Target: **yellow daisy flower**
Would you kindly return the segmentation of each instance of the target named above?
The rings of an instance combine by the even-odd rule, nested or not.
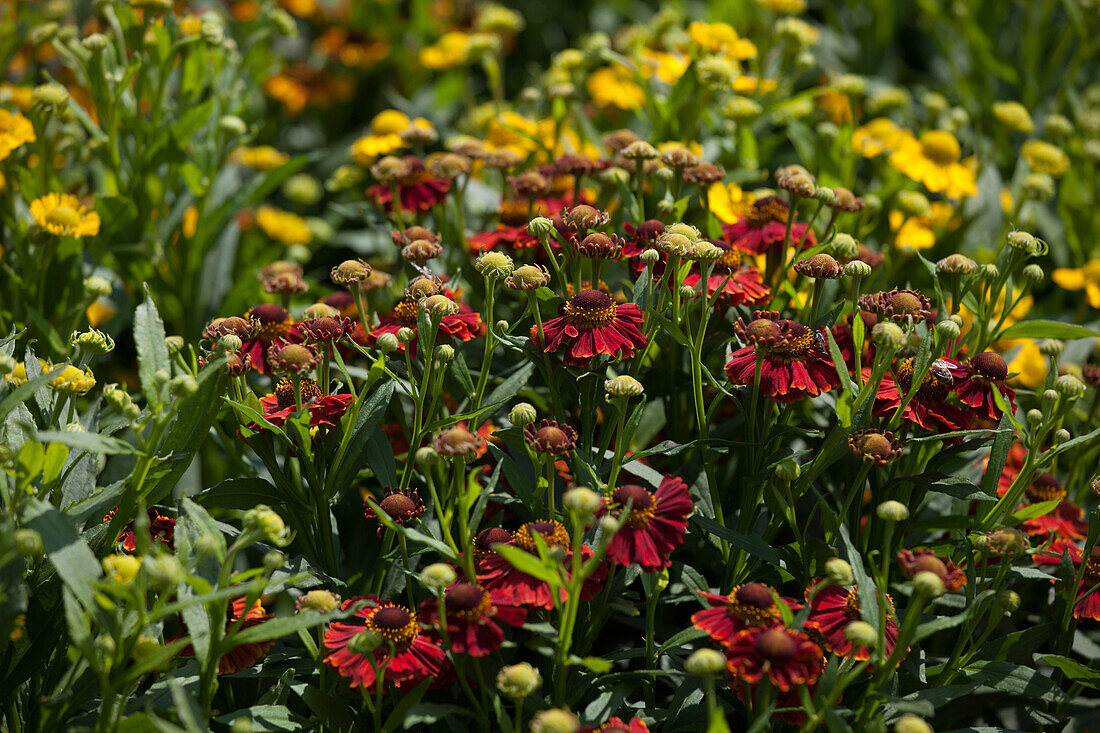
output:
[[[1084,290],[1090,306],[1095,309],[1100,309],[1100,259],[1094,259],[1085,264],[1083,268],[1059,268],[1054,270],[1052,274],[1053,281],[1064,289],[1073,291]]]
[[[1010,381],[1028,387],[1035,387],[1043,383],[1046,377],[1049,361],[1040,351],[1036,341],[1029,339],[1005,340],[997,344],[999,350],[1008,351],[1019,347],[1019,352],[1008,362],[1008,373],[1019,373]]]
[[[912,179],[923,183],[930,192],[941,193],[952,198],[975,195],[977,191],[975,173],[971,166],[959,161],[961,150],[959,143],[951,133],[943,130],[933,130],[925,133],[918,139],[907,132],[888,161],[895,169]]]
[[[1056,177],[1061,177],[1069,168],[1069,159],[1065,152],[1053,144],[1041,140],[1033,139],[1025,142],[1021,148],[1021,154],[1024,158],[1033,172],[1044,173]]]
[[[282,165],[288,161],[290,156],[269,145],[262,145],[253,147],[239,147],[232,153],[231,158],[236,162],[259,171],[269,171]]]
[[[688,35],[691,41],[703,49],[716,53],[721,53],[732,59],[740,61],[756,57],[758,52],[757,48],[749,39],[741,38],[732,26],[724,22],[708,23],[693,21],[688,27]]]
[[[279,210],[271,207],[263,206],[257,210],[255,218],[256,224],[268,237],[285,245],[308,244],[312,241],[312,234],[305,219],[290,212]]]
[[[26,143],[35,142],[36,138],[32,123],[20,113],[12,113],[0,108],[0,160],[5,160],[17,148]]]
[[[365,167],[370,165],[380,156],[391,154],[407,146],[399,134],[405,130],[413,123],[408,116],[398,110],[388,109],[377,114],[371,121],[369,134],[360,138],[352,145],[351,154],[354,161],[359,165]],[[426,120],[422,120],[428,126],[432,126]],[[420,124],[420,117],[415,124]]]
[[[668,84],[675,84],[682,76],[689,64],[688,60],[681,55],[644,47],[641,52],[641,61],[639,65],[639,74],[644,78],[649,78],[655,75],[662,81]]]
[[[768,93],[777,89],[777,81],[773,79],[760,79],[751,75],[740,75],[733,80],[732,88],[734,92],[741,94]]]
[[[93,328],[97,328],[111,319],[116,315],[117,311],[112,302],[105,297],[101,297],[92,302],[86,309],[85,314],[89,324]]]
[[[891,119],[879,117],[853,130],[851,145],[852,149],[866,158],[872,158],[884,153],[893,151],[908,132],[898,127]]]
[[[100,227],[100,218],[96,212],[88,210],[76,197],[69,194],[50,193],[32,202],[30,210],[37,226],[44,229],[57,236],[67,236],[80,237],[97,235]]]
[[[735,183],[716,182],[707,189],[707,200],[710,211],[723,223],[734,223],[743,217],[755,198],[751,192],[745,192]]]
[[[439,70],[452,68],[467,62],[467,49],[470,35],[460,31],[449,31],[441,36],[433,45],[421,49],[418,55],[419,60],[422,66],[431,69]]]
[[[586,84],[586,88],[592,101],[601,108],[613,107],[625,110],[639,109],[645,103],[645,93],[641,86],[632,81],[630,71],[620,64],[601,68],[594,71],[589,75]]]
[[[96,383],[94,376],[90,370],[83,370],[71,364],[60,369],[58,375],[49,382],[50,387],[60,391],[78,394],[84,394],[93,388]],[[54,371],[51,369],[43,371]]]
[[[955,210],[951,205],[942,201],[931,202],[931,216],[911,216],[907,218],[903,212],[896,210],[889,211],[889,222],[891,230],[895,232],[895,245],[903,249],[921,250],[931,248],[936,243],[936,230],[941,230],[958,223],[953,221]]]

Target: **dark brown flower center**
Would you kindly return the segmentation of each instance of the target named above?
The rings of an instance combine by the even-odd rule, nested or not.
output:
[[[896,314],[916,317],[921,315],[923,308],[923,303],[914,293],[907,291],[899,291],[888,296],[885,301],[886,305],[892,308]]]
[[[293,383],[290,379],[281,379],[277,384],[274,393],[277,400],[278,407],[282,409],[296,404],[296,398]],[[306,405],[321,397],[321,391],[316,381],[310,378],[305,378],[301,380],[302,396],[302,404]]]
[[[498,527],[490,527],[478,533],[474,541],[475,548],[482,551],[489,551],[493,545],[506,543],[512,540],[512,534],[508,530]]]
[[[751,226],[758,228],[772,222],[786,222],[789,214],[789,205],[785,200],[777,196],[768,196],[754,202],[747,214],[747,220]]]
[[[381,630],[399,630],[406,626],[412,619],[411,614],[404,609],[396,606],[390,606],[379,609],[372,617],[375,625]]]
[[[791,660],[797,655],[797,644],[790,634],[780,628],[772,628],[761,633],[757,636],[754,644],[756,652],[766,660],[774,664],[781,664]]]
[[[379,505],[382,510],[393,519],[398,522],[402,522],[406,521],[412,517],[416,510],[415,502],[407,495],[400,493],[393,493],[383,498]]]
[[[513,537],[513,544],[531,553],[537,552],[537,545],[534,538],[536,534],[541,537],[547,547],[558,547],[562,549],[569,549],[570,538],[566,529],[561,523],[554,520],[546,521],[532,522],[522,525]]]
[[[782,333],[777,323],[769,319],[760,318],[755,320],[748,324],[745,331],[747,339],[754,342],[763,341],[776,341],[782,338]]]
[[[920,572],[931,572],[938,576],[941,580],[946,580],[948,576],[948,570],[944,562],[934,555],[929,554],[925,554],[919,556],[912,565],[912,576]]]
[[[384,639],[394,645],[396,651],[400,653],[408,649],[419,633],[416,615],[401,607],[392,605],[382,607],[375,611],[366,621],[366,628],[379,632]]]
[[[489,593],[477,585],[466,583],[458,583],[446,591],[445,596],[447,614],[449,618],[453,616],[466,620],[473,620],[486,614],[491,606],[491,601]]]
[[[536,438],[552,452],[561,452],[567,449],[570,442],[568,437],[563,430],[556,426],[547,426],[540,429],[536,434]]]
[[[998,354],[994,352],[982,352],[969,360],[969,364],[973,371],[981,377],[991,381],[1004,381],[1007,377],[1008,370],[1005,360]]]
[[[1067,492],[1050,473],[1044,473],[1037,477],[1025,490],[1025,495],[1028,501],[1032,503],[1037,503],[1065,498]]]
[[[652,496],[642,487],[635,485],[622,485],[613,492],[612,498],[615,503],[625,506],[628,502],[632,502],[633,509],[638,510],[649,508],[652,502]]]
[[[574,325],[589,329],[606,327],[614,322],[616,314],[616,306],[608,295],[598,290],[588,289],[578,293],[569,300],[564,306],[564,312],[569,321]]]
[[[739,604],[759,610],[765,610],[770,609],[775,606],[775,601],[768,587],[759,583],[749,583],[740,586],[734,594],[734,598]]]
[[[261,304],[250,309],[247,315],[256,319],[261,325],[256,337],[266,343],[284,338],[289,332],[293,322],[287,312],[275,304]]]

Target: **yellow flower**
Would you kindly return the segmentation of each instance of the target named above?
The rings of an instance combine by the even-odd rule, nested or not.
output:
[[[757,47],[750,41],[740,37],[732,26],[723,22],[718,22],[709,24],[697,21],[693,21],[689,26],[687,31],[691,41],[700,47],[710,52],[721,53],[732,59],[740,61],[756,57],[758,52]]]
[[[4,377],[14,388],[28,381],[25,363],[23,362],[17,362],[13,370]]]
[[[1002,188],[999,197],[999,202],[1004,212],[1011,212],[1014,205],[1014,199],[1010,190],[1006,188]]]
[[[94,387],[96,383],[94,376],[90,370],[83,370],[71,364],[60,369],[59,375],[50,381],[49,385],[56,390],[78,394],[84,394]],[[52,367],[46,371],[52,371],[56,368]]]
[[[921,250],[930,248],[935,245],[936,237],[935,229],[945,229],[953,224],[954,208],[948,203],[941,201],[931,202],[931,215],[927,217],[921,216],[911,216],[907,218],[903,212],[898,210],[890,210],[889,215],[889,222],[891,230],[895,232],[895,245],[904,249]]]
[[[1011,130],[1028,134],[1034,130],[1034,123],[1026,107],[1015,100],[993,103],[992,111],[996,120]]]
[[[748,75],[740,75],[733,80],[732,88],[734,92],[741,94],[766,93],[776,90],[777,85],[777,81],[773,79],[765,79],[761,80],[754,76]]]
[[[108,580],[116,583],[129,584],[135,579],[140,569],[142,562],[141,557],[119,554],[113,554],[103,558],[101,563]]]
[[[1027,387],[1035,387],[1044,382],[1047,373],[1049,361],[1047,357],[1043,356],[1034,340],[1026,339],[1001,341],[997,344],[998,350],[1007,351],[1018,347],[1019,351],[1008,363],[1008,373],[1018,373],[1011,381]]]
[[[179,22],[179,26],[182,33],[187,36],[197,36],[201,33],[202,21],[201,15],[195,14],[189,14],[180,18]]]
[[[668,84],[675,84],[681,77],[686,70],[689,62],[681,55],[644,47],[641,52],[641,60],[638,66],[640,75],[647,79],[655,75],[662,81]]]
[[[775,12],[792,15],[801,13],[805,11],[807,6],[806,0],[757,0],[758,4]]]
[[[853,130],[851,145],[852,149],[866,158],[875,157],[885,152],[892,152],[908,132],[900,128],[891,119],[879,117]]]
[[[1025,159],[1032,171],[1038,173],[1045,173],[1052,176],[1061,177],[1069,168],[1069,159],[1065,152],[1053,144],[1041,140],[1033,139],[1025,142],[1021,148],[1021,154]]]
[[[645,103],[645,93],[641,86],[632,81],[630,71],[620,64],[601,68],[594,71],[587,77],[586,88],[590,97],[596,105],[602,108],[613,107],[626,110],[639,109]]]
[[[710,186],[707,192],[707,200],[710,211],[723,223],[734,223],[742,218],[754,199],[753,194],[744,192],[741,187],[734,183],[725,184],[719,181]]]
[[[19,641],[23,637],[26,623],[26,615],[21,613],[14,617],[12,621],[12,629],[9,634],[9,640],[13,642]]]
[[[825,89],[816,95],[815,100],[816,106],[827,114],[833,123],[838,125],[852,123],[852,110],[848,95],[831,89]]]
[[[97,212],[87,210],[74,195],[50,193],[32,202],[30,211],[37,225],[57,236],[67,236],[80,237],[97,235],[100,227],[100,219]]]
[[[1053,281],[1064,289],[1073,291],[1084,290],[1090,306],[1095,309],[1100,309],[1100,259],[1094,259],[1085,264],[1083,268],[1058,268],[1053,271],[1052,276]]]
[[[407,147],[399,134],[412,124],[420,124],[421,117],[414,123],[403,113],[398,110],[390,109],[378,113],[372,120],[370,126],[370,134],[360,138],[352,145],[351,154],[354,161],[359,165],[365,167],[371,165],[379,156],[387,155]],[[430,123],[423,119],[429,128]]]
[[[312,234],[305,219],[292,213],[264,206],[257,210],[255,220],[260,229],[270,238],[285,245],[308,244],[312,239]]]
[[[961,149],[959,143],[951,133],[943,130],[933,130],[923,134],[919,140],[910,133],[904,133],[896,150],[889,159],[891,165],[900,172],[912,179],[923,183],[928,190],[954,198],[977,194],[975,173],[971,166],[959,161]]]
[[[28,110],[32,104],[33,92],[34,87],[29,85],[16,85],[6,82],[0,83],[0,102],[5,102],[9,101],[21,110]]]
[[[245,166],[261,171],[269,171],[282,165],[289,160],[289,156],[273,147],[268,145],[262,145],[254,147],[241,147],[236,149],[231,156],[233,160]]]
[[[197,230],[198,218],[198,209],[194,206],[189,206],[183,213],[181,225],[181,230],[184,237],[189,239],[194,237]]]
[[[703,152],[702,145],[695,141],[682,142],[680,141],[671,140],[658,143],[656,146],[659,153],[664,153],[679,148],[684,148],[688,150],[696,156],[702,156]]]
[[[12,113],[0,108],[0,161],[5,159],[17,148],[26,143],[37,141],[32,123],[20,113]]]
[[[286,11],[300,18],[307,18],[317,14],[319,10],[318,3],[314,0],[281,0],[281,4]]]
[[[467,48],[470,35],[460,31],[449,31],[441,36],[434,45],[421,49],[418,55],[420,63],[426,68],[439,70],[452,68],[460,65],[467,61]]]
[[[92,302],[87,308],[85,314],[90,326],[96,328],[109,320],[115,316],[117,311],[112,303],[109,299],[101,297]]]

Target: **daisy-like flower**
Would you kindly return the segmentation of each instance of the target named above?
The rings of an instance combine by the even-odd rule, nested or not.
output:
[[[747,259],[746,254],[737,248],[722,242],[712,240],[713,244],[725,250],[725,254],[716,260],[706,283],[706,294],[709,298],[716,293],[720,293],[715,305],[721,307],[746,305],[753,306],[766,304],[771,298],[771,290],[763,281],[762,275]],[[702,267],[696,262],[684,279],[683,285],[695,288],[702,279]]]
[[[965,367],[955,360],[940,358],[933,362],[922,383],[904,409],[903,417],[930,432],[949,431],[963,429],[969,426],[972,416],[946,401],[956,380],[966,374]],[[906,358],[894,367],[893,377],[889,374],[884,375],[875,398],[875,415],[890,417],[901,404],[903,396],[910,390],[913,374],[913,358]],[[866,377],[870,375],[869,369],[865,369]]]
[[[1100,546],[1092,548],[1085,562],[1085,568],[1075,601],[1073,613],[1074,617],[1080,619],[1087,618],[1100,621],[1100,591],[1097,587],[1100,582]]]
[[[527,613],[525,609],[506,605],[500,591],[490,591],[472,583],[458,582],[447,588],[444,594],[448,638],[453,652],[478,657],[488,656],[499,649],[505,640],[505,634],[497,622],[519,627],[525,623]],[[419,610],[424,623],[433,627],[432,636],[442,638],[438,632],[441,622],[438,599],[432,598],[422,603]]]
[[[531,217],[529,213],[531,209],[527,201],[503,199],[498,210],[499,224],[492,230],[471,235],[467,242],[471,253],[476,254],[492,250],[506,250],[514,252],[533,250],[537,252],[540,247],[540,241],[526,230]]]
[[[1054,510],[1045,515],[1026,520],[1022,526],[1023,531],[1032,536],[1044,538],[1077,541],[1084,539],[1087,535],[1088,523],[1083,518],[1083,510],[1072,502],[1065,500],[1067,491],[1051,473],[1042,473],[1035,477],[1025,489],[1021,509],[1027,505],[1057,500],[1061,500]],[[998,496],[1004,496],[1008,491],[1018,470],[1012,471],[1007,462],[998,485]]]
[[[834,585],[828,585],[810,599],[812,587],[806,593],[810,606],[810,613],[805,623],[805,627],[814,630],[821,637],[824,647],[840,656],[849,657],[862,661],[869,658],[869,649],[865,647],[855,648],[853,643],[846,637],[845,630],[848,624],[853,621],[863,620],[856,587],[849,589]],[[897,641],[898,631],[895,616],[891,613],[887,615],[885,626],[885,653],[888,657],[892,652]],[[892,599],[887,601],[892,608]]]
[[[736,222],[723,226],[723,237],[728,244],[735,248],[754,254],[761,254],[781,246],[785,236],[787,224],[790,214],[790,205],[786,200],[778,196],[766,196],[753,202],[744,216]],[[806,223],[794,223],[791,228],[789,243],[793,245],[800,243],[803,249],[816,246],[816,236]]]
[[[646,572],[656,572],[670,566],[669,554],[682,543],[687,527],[687,516],[694,510],[689,488],[679,477],[665,475],[654,495],[641,486],[629,484],[621,485],[609,493],[605,501],[605,508],[609,515],[623,522],[623,526],[614,536],[607,548],[607,561],[626,566],[637,564]],[[622,517],[629,503],[629,513]]]
[[[275,241],[288,246],[309,244],[314,237],[305,219],[293,213],[265,206],[261,206],[256,212],[255,223],[265,235]]]
[[[30,211],[37,226],[56,236],[89,237],[97,235],[100,227],[100,217],[95,211],[91,211],[80,202],[76,197],[66,193],[51,193],[33,201],[30,206]]]
[[[1059,565],[1064,555],[1068,553],[1071,561],[1075,566],[1079,565],[1083,557],[1083,550],[1075,543],[1062,537],[1054,540],[1047,545],[1038,549],[1031,557],[1036,565]]]
[[[274,644],[274,640],[242,644],[236,646],[221,656],[218,661],[218,674],[232,674],[251,667],[264,657]],[[260,600],[256,600],[251,607],[247,607],[247,599],[242,597],[233,600],[228,606],[225,625],[227,631],[236,626],[239,631],[264,623],[275,617],[266,612]],[[195,656],[192,645],[187,645],[178,654],[183,657]]]
[[[975,355],[964,363],[968,375],[954,385],[954,391],[959,400],[973,409],[977,418],[999,422],[1002,412],[997,406],[993,396],[993,389],[1000,391],[1013,414],[1016,410],[1015,391],[1007,385],[1008,367],[1003,358],[995,352],[987,351]]]
[[[762,395],[780,402],[791,402],[821,394],[837,386],[837,375],[830,358],[818,340],[821,335],[794,321],[780,318],[777,312],[755,311],[754,320],[747,324],[739,318],[733,328],[739,339],[748,345],[733,352],[725,368],[728,380],[735,385],[753,385],[758,355],[763,359],[759,387]]]
[[[734,587],[728,596],[699,591],[711,607],[695,612],[690,619],[694,627],[707,633],[715,643],[726,647],[738,632],[752,627],[782,624],[782,615],[773,589],[763,583],[748,583]],[[802,606],[791,599],[783,598],[784,602],[793,610],[799,610]]]
[[[550,609],[555,606],[555,600],[548,583],[533,577],[517,569],[507,560],[496,552],[491,552],[479,562],[477,581],[482,587],[499,594],[502,603],[506,605]],[[514,534],[509,544],[537,556],[537,546],[534,538],[537,534],[548,548],[558,548],[565,552],[562,561],[565,568],[571,567],[573,554],[570,536],[564,525],[554,519],[523,524]],[[581,601],[587,601],[596,596],[607,573],[606,565],[601,564],[585,582],[581,592]],[[583,545],[582,557],[586,562],[592,555],[591,549]],[[565,589],[560,589],[559,601],[565,601]]]
[[[262,374],[269,373],[268,355],[273,343],[296,343],[301,340],[297,327],[288,312],[277,305],[268,303],[253,307],[245,315],[246,320],[254,319],[259,323],[259,327],[252,336],[242,339],[241,353],[250,356],[254,368]]]
[[[449,290],[444,290],[440,293],[459,304],[458,313],[443,316],[440,322],[438,331],[439,335],[464,341],[468,341],[478,337],[484,332],[484,326],[478,313],[465,304],[459,302],[455,293]],[[392,312],[381,317],[379,324],[371,330],[366,339],[367,344],[373,346],[377,341],[378,337],[385,333],[396,333],[402,328],[409,328],[417,332],[417,317],[420,307],[419,303],[423,298],[416,294],[411,294],[397,304]],[[414,337],[408,344],[410,355],[415,356],[418,339]],[[402,351],[407,345],[401,342],[397,351]]]
[[[27,143],[36,141],[33,124],[19,112],[12,113],[4,109],[0,109],[0,161],[9,157],[14,150]]]
[[[408,156],[403,159],[409,165],[409,173],[401,177],[396,186],[402,211],[425,213],[444,201],[451,186],[450,180],[433,177],[420,159],[414,156]],[[366,196],[377,206],[389,213],[393,207],[393,191],[389,185],[378,184],[367,188]]]
[[[787,692],[799,685],[814,685],[824,669],[824,658],[821,648],[802,633],[779,625],[742,629],[732,638],[726,649],[727,660],[727,671],[731,677],[754,686],[760,683],[765,678],[781,692]]]
[[[149,535],[154,545],[162,542],[169,550],[174,550],[174,532],[176,520],[170,517],[163,515],[155,508],[147,509]],[[127,552],[135,552],[137,548],[134,522],[130,522],[122,529],[115,543]],[[110,510],[103,520],[104,523],[110,522],[118,510],[117,506]]]
[[[923,183],[928,190],[934,193],[941,193],[950,198],[977,195],[976,176],[974,170],[968,163],[959,161],[961,150],[958,140],[950,132],[943,130],[933,130],[923,134],[919,139],[906,132],[897,142],[895,150],[889,159],[890,164],[898,171],[912,179]]]
[[[566,366],[586,366],[597,353],[620,359],[634,357],[635,349],[646,345],[646,338],[638,328],[644,320],[642,312],[634,303],[616,304],[609,295],[598,290],[589,289],[579,292],[562,305],[559,311],[561,315],[544,323],[545,345],[540,343],[537,330],[532,328],[531,339],[535,346],[549,352],[566,349],[563,361]]]
[[[957,590],[966,584],[967,580],[965,572],[951,561],[942,559],[936,556],[933,550],[926,548],[919,548],[915,550],[902,549],[897,556],[897,562],[902,571],[911,579],[921,572],[932,572],[944,583],[944,587],[949,591]]]
[[[422,514],[425,510],[424,504],[417,491],[413,488],[385,487],[383,498],[376,504],[396,523],[402,525],[409,523]],[[386,527],[381,523],[377,514],[370,504],[364,501],[364,516],[367,520],[378,522],[378,535],[382,536]]]
[[[322,425],[335,427],[350,405],[354,400],[354,396],[349,394],[337,394],[323,395],[317,382],[310,378],[303,378],[301,382],[302,396],[302,406],[310,412],[310,427]],[[265,420],[277,426],[281,425],[296,409],[296,398],[293,382],[285,378],[278,381],[273,392],[260,399]],[[260,426],[253,426],[259,431]]]
[[[908,132],[900,128],[889,118],[876,118],[857,128],[853,131],[851,143],[852,149],[860,153],[863,157],[870,158],[892,151],[897,147]]]
[[[891,291],[866,294],[860,297],[858,303],[860,309],[876,314],[880,320],[891,319],[901,324],[925,322],[931,325],[933,318],[931,302],[922,294],[914,290],[895,289]]]
[[[353,597],[344,601],[340,607],[346,609],[364,600],[369,604],[353,614],[354,622],[332,622],[325,631],[324,646],[329,652],[324,661],[341,675],[350,679],[350,687],[372,688],[376,680],[375,670],[384,670],[383,679],[394,684],[399,689],[414,687],[425,679],[437,678],[443,670],[446,658],[445,652],[426,635],[422,633],[416,614],[401,606],[386,602],[381,604],[374,598]],[[369,652],[352,651],[359,645],[353,641],[358,634],[370,631],[379,635],[385,642]],[[373,666],[368,658],[367,653],[373,657]]]
[[[616,717],[611,717],[598,727],[592,726],[581,727],[579,733],[648,733],[649,729],[645,722],[638,718],[631,718],[628,722]]]
[[[540,424],[529,423],[523,428],[523,433],[526,444],[534,451],[541,454],[559,455],[568,452],[574,448],[576,440],[576,432],[570,425],[543,419]]]

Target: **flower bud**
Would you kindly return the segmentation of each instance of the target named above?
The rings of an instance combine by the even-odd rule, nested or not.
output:
[[[94,640],[93,644],[100,662],[109,667],[113,657],[117,650],[117,645],[113,638],[107,633],[99,634]]]
[[[545,267],[534,265],[524,265],[515,269],[511,275],[505,279],[506,285],[510,288],[517,290],[531,291],[549,284],[550,276]]]
[[[723,654],[712,648],[702,648],[695,651],[685,660],[684,669],[690,674],[703,677],[719,674],[725,669],[726,661]]]
[[[286,526],[281,516],[266,505],[260,504],[244,514],[243,524],[245,531],[249,531],[259,533],[269,542],[278,546],[285,546],[290,541],[290,531]]]
[[[849,262],[844,266],[845,275],[851,277],[866,277],[870,275],[872,271],[872,267],[864,261],[856,259]]]
[[[48,83],[34,87],[31,98],[32,104],[35,108],[51,111],[59,109],[67,103],[69,99],[69,93],[65,87],[56,83]]]
[[[1023,268],[1022,274],[1025,280],[1027,280],[1030,285],[1035,285],[1043,281],[1044,275],[1042,268],[1036,264],[1029,264]]]
[[[677,255],[682,257],[687,255],[694,249],[694,241],[688,237],[680,233],[667,230],[656,240],[655,247],[661,252],[668,255]]]
[[[85,332],[73,332],[70,338],[70,344],[74,349],[78,348],[88,353],[97,354],[107,353],[113,350],[115,345],[114,340],[108,335],[93,328]]]
[[[84,279],[83,286],[86,297],[93,299],[99,297],[105,297],[112,293],[113,288],[109,280],[98,276],[90,276]]]
[[[474,268],[487,280],[502,280],[513,274],[514,266],[512,258],[502,252],[490,251],[481,254],[475,262]]]
[[[696,244],[690,256],[692,259],[705,262],[718,260],[726,254],[726,250],[721,248],[708,241],[703,241]]]
[[[432,316],[439,319],[457,314],[460,309],[459,304],[446,296],[441,294],[437,294],[429,297],[422,301],[422,307]]]
[[[121,411],[124,417],[131,422],[135,422],[141,415],[141,408],[131,402],[124,406]]]
[[[895,500],[888,500],[879,504],[876,509],[876,513],[879,518],[885,521],[896,522],[900,522],[908,519],[910,513],[907,507],[903,504]]]
[[[159,590],[168,591],[175,588],[183,578],[183,569],[177,557],[168,553],[163,553],[147,557],[143,564],[147,576],[152,587]]]
[[[577,733],[580,729],[580,722],[576,715],[564,709],[552,708],[535,713],[531,721],[530,733]]]
[[[369,655],[380,646],[385,643],[385,639],[379,631],[367,630],[357,634],[348,640],[347,647],[348,651],[355,655],[364,656]]]
[[[305,593],[296,600],[295,604],[297,612],[310,611],[314,611],[323,614],[331,613],[339,608],[341,600],[340,596],[330,591],[321,589],[317,589]]]
[[[921,718],[911,713],[907,713],[902,715],[895,724],[894,729],[895,733],[934,733],[933,728]]]
[[[1069,441],[1072,437],[1068,430],[1061,428],[1056,430],[1052,436],[1052,443],[1056,446]]]
[[[431,589],[442,589],[454,583],[457,579],[457,575],[454,569],[449,565],[445,563],[434,563],[425,567],[421,572],[419,578],[419,582],[425,587]]]
[[[914,587],[917,593],[928,598],[935,598],[944,594],[946,589],[943,581],[937,573],[929,571],[919,571],[913,578]]]
[[[958,338],[961,332],[959,325],[952,320],[948,319],[937,323],[935,327],[938,335],[945,340],[950,340]]]
[[[687,285],[681,285],[678,290],[679,296],[682,301],[689,301],[695,298],[698,294],[695,287]]]
[[[599,520],[598,525],[601,532],[608,537],[614,536],[619,531],[619,525],[617,520],[609,515],[605,515]]]
[[[579,486],[570,489],[563,494],[563,506],[587,523],[601,507],[603,502],[599,494],[587,487]]]
[[[428,445],[417,450],[414,455],[417,465],[425,468],[429,468],[439,463],[440,457],[439,453],[433,448]]]
[[[105,574],[110,582],[129,584],[135,579],[142,563],[141,558],[128,555],[114,554],[105,557],[100,561]]]
[[[645,265],[651,266],[657,262],[660,258],[660,251],[650,248],[645,250],[641,253],[640,258]]]
[[[44,553],[44,547],[41,535],[35,530],[27,528],[16,529],[14,536],[14,543],[19,554],[25,557],[38,557]]]
[[[721,114],[734,121],[741,121],[748,120],[758,115],[762,112],[762,108],[759,103],[752,99],[744,96],[736,95],[727,100],[721,109]]]
[[[1027,423],[1033,428],[1035,428],[1042,424],[1043,420],[1043,414],[1040,410],[1034,409],[1029,409],[1025,415]]]
[[[194,394],[198,391],[199,385],[195,377],[188,375],[181,375],[172,379],[169,384],[169,390],[172,395],[178,398],[185,398]]]
[[[82,433],[87,431],[82,424],[78,421],[72,421],[65,424],[63,428],[63,432],[74,433]]]
[[[776,477],[784,481],[794,481],[800,476],[801,470],[799,464],[792,459],[784,459],[775,465],[774,472]]]
[[[1086,389],[1086,385],[1078,378],[1071,374],[1065,374],[1058,377],[1055,381],[1054,385],[1055,389],[1069,401],[1074,401],[1079,399],[1084,396]]]
[[[1065,345],[1063,341],[1056,339],[1045,339],[1039,342],[1038,348],[1041,354],[1048,357],[1057,357],[1063,353]]]
[[[842,276],[845,268],[830,255],[822,252],[804,260],[797,262],[794,266],[795,271],[812,279],[836,279]]]
[[[370,277],[372,270],[371,266],[362,260],[345,260],[331,270],[330,276],[334,283],[340,285],[349,286],[356,283],[360,283],[366,280]]]
[[[835,235],[831,243],[831,248],[835,256],[844,259],[851,259],[857,257],[859,250],[859,242],[849,234],[841,232]]]
[[[396,336],[399,342],[406,344],[412,341],[416,337],[416,333],[412,328],[405,327],[397,329]]]
[[[1010,130],[1022,133],[1029,133],[1033,131],[1035,126],[1027,107],[1016,101],[995,102],[992,106],[992,112],[995,119]]]
[[[826,575],[830,582],[836,585],[840,585],[845,586],[854,584],[854,574],[851,565],[846,561],[840,558],[831,558],[825,562],[824,567]]]
[[[1009,233],[1007,237],[1007,242],[1010,247],[1026,254],[1034,256],[1042,253],[1046,248],[1045,243],[1038,239],[1028,232],[1020,230],[1016,230]]]
[[[267,552],[262,559],[263,566],[268,572],[272,572],[284,566],[286,562],[286,557],[284,553],[274,549]]]
[[[938,274],[952,276],[967,276],[972,274],[977,271],[978,267],[977,263],[970,258],[964,255],[956,253],[943,258],[936,263],[936,269]]]
[[[1023,196],[1027,199],[1041,202],[1045,202],[1053,199],[1056,193],[1056,187],[1054,179],[1050,174],[1042,172],[1032,172],[1025,176],[1022,187],[1023,191]]]
[[[605,390],[609,399],[614,398],[627,398],[636,397],[642,395],[644,391],[643,385],[636,379],[629,375],[621,375],[605,381]]]
[[[905,216],[910,217],[926,218],[931,216],[931,206],[926,196],[918,191],[902,191],[897,194],[897,207]]]
[[[237,116],[231,115],[225,115],[218,119],[218,126],[221,131],[232,136],[238,136],[245,135],[248,130],[247,124],[244,120]]]
[[[877,631],[869,623],[859,620],[848,623],[844,630],[846,638],[850,641],[857,647],[873,648],[877,645],[878,639]]]
[[[143,634],[139,636],[134,645],[132,652],[132,658],[136,661],[140,661],[149,657],[161,650],[162,646],[158,640],[152,637]]]
[[[669,226],[665,229],[665,233],[672,234],[677,234],[685,237],[694,244],[702,240],[701,232],[694,226],[684,223],[676,223]]]
[[[1011,613],[1016,611],[1021,605],[1021,597],[1014,591],[1005,589],[997,593],[996,600],[996,605],[1002,609],[1006,613]]]
[[[541,676],[538,670],[527,662],[522,662],[517,664],[502,667],[496,678],[496,685],[498,690],[505,695],[513,699],[522,699],[536,691],[541,684]]]
[[[282,190],[285,197],[294,203],[304,206],[312,205],[321,199],[324,193],[324,189],[315,177],[305,173],[300,173],[292,176],[283,183]]]
[[[537,418],[537,412],[534,406],[526,402],[516,403],[511,410],[508,416],[509,421],[515,426],[522,426],[534,422]]]
[[[446,344],[442,344],[434,348],[433,357],[434,359],[441,364],[446,364],[453,360],[455,355],[455,351],[453,347]]]
[[[901,328],[897,324],[892,321],[884,321],[878,323],[872,328],[871,335],[872,341],[877,345],[885,349],[896,351],[904,346],[906,342],[905,335]]]
[[[659,151],[649,143],[643,140],[635,140],[621,150],[620,154],[625,158],[629,160],[640,161],[652,160],[659,156]]]
[[[398,338],[394,333],[388,332],[380,335],[375,343],[383,354],[388,354],[397,350],[400,345]]]
[[[554,225],[552,220],[546,217],[536,217],[530,221],[527,227],[527,232],[532,236],[540,238],[548,236],[554,229]]]
[[[1021,531],[1014,528],[1005,527],[993,531],[985,535],[984,547],[990,554],[1009,559],[1019,556],[1025,552],[1029,544],[1026,536]]]

